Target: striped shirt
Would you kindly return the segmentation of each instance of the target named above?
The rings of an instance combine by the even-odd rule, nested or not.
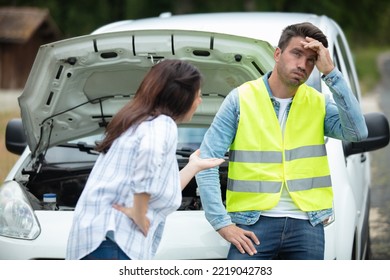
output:
[[[66,259],[80,259],[96,249],[106,238],[108,231],[120,248],[132,259],[151,259],[155,254],[162,236],[166,217],[180,206],[181,200],[181,192],[179,170],[176,157],[177,139],[177,125],[169,116],[161,115],[154,119],[145,121],[135,128],[130,128],[114,141],[108,152],[99,156],[75,208],[73,223],[68,241]],[[113,203],[131,207],[135,193],[147,193],[151,195],[149,202],[147,216],[151,222],[149,231],[146,238],[133,221],[124,214],[113,208]]]

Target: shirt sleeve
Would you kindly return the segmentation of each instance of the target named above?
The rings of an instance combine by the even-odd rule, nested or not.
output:
[[[158,120],[146,121],[143,126],[143,130],[137,155],[135,159],[136,161],[133,180],[134,184],[134,193],[146,193],[153,195],[159,192],[159,182],[163,181],[162,166],[167,163],[167,159],[172,158],[171,154],[175,153],[177,140],[177,128],[172,119],[165,117]]]
[[[201,155],[204,158],[214,157],[219,158],[223,158],[228,150],[235,136],[239,116],[238,109],[238,92],[235,88],[225,99],[221,106],[205,136],[200,147]],[[221,199],[221,191],[219,175],[219,167],[207,169],[200,172],[196,175],[196,180],[199,187],[202,203],[202,205],[205,211],[205,216],[214,229],[217,230],[228,225],[232,224],[231,219],[226,210]]]
[[[336,67],[327,75],[322,77],[322,78],[333,94],[334,102],[328,97],[326,101],[325,134],[327,136],[342,140],[354,142],[360,141],[367,138],[368,132],[363,114],[362,113],[359,103],[346,82],[340,71]]]

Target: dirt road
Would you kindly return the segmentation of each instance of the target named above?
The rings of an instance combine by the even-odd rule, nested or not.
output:
[[[372,254],[373,259],[390,260],[390,175],[389,171],[390,161],[390,144],[387,147],[370,153],[371,157],[372,184],[371,189],[370,229]],[[390,121],[390,52],[382,54],[378,59],[378,64],[381,75],[381,81],[375,89],[364,97],[363,102],[365,112],[380,111],[384,113]]]

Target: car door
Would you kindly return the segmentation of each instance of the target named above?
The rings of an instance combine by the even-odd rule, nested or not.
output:
[[[368,237],[368,219],[370,199],[369,196],[370,172],[369,153],[361,153],[359,154],[351,155],[345,158],[348,177],[356,205],[357,213],[356,212],[357,221],[356,228],[357,226],[354,249],[355,254],[361,254],[363,248]],[[334,50],[334,59],[336,66],[340,69],[356,98],[360,103],[360,89],[352,57],[347,43],[343,35],[339,33],[336,38]],[[361,256],[356,255],[352,258],[360,258]]]

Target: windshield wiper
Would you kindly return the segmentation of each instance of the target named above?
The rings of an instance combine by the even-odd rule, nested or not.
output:
[[[179,155],[185,157],[189,157],[195,150],[191,148],[186,147],[182,147],[184,148],[178,149],[176,151],[176,155]]]
[[[188,157],[194,152],[195,152],[196,149],[193,149],[188,147],[184,147],[180,149],[177,149],[176,151],[176,155],[179,155],[184,157]],[[225,155],[225,159],[228,159],[229,157],[229,152],[226,152]]]
[[[86,152],[88,154],[98,155],[100,153],[94,149],[97,147],[94,145],[87,144],[86,142],[78,142],[76,143],[70,143],[57,145],[60,147],[77,148],[82,152]]]

